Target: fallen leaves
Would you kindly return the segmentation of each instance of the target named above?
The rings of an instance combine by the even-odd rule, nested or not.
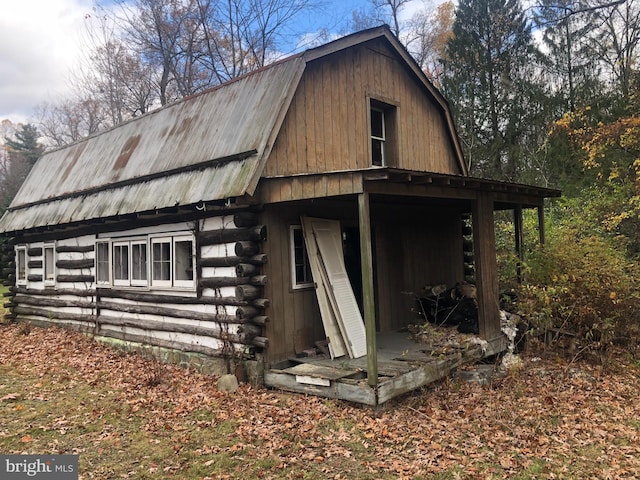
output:
[[[85,336],[64,330],[31,328],[29,335],[20,335],[16,326],[0,327],[0,449],[4,452],[81,452],[81,469],[88,478],[145,478],[172,474],[180,478],[426,478],[440,474],[447,478],[502,478],[515,476],[537,478],[632,478],[640,475],[640,404],[637,400],[640,371],[635,363],[627,363],[617,370],[605,371],[595,366],[544,359],[525,361],[525,369],[486,387],[449,380],[394,401],[375,410],[337,401],[258,389],[243,384],[235,395],[221,395],[215,388],[215,378],[170,365],[162,365],[162,382],[152,387],[140,373],[158,367],[142,357],[116,351]]]

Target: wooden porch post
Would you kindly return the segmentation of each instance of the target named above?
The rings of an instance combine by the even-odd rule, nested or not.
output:
[[[538,223],[539,239],[540,245],[544,245],[546,240],[545,235],[545,224],[544,209],[544,205],[542,204],[537,207],[538,211]]]
[[[474,253],[476,265],[476,273],[479,327],[480,334],[488,341],[500,336],[499,304],[499,293],[495,239],[495,225],[493,212],[494,204],[493,196],[488,192],[478,192],[477,198],[473,204],[473,219]]]
[[[376,329],[375,304],[373,274],[373,264],[371,240],[371,228],[370,217],[369,194],[365,192],[358,195],[359,226],[360,240],[362,284],[364,318],[366,333],[367,361],[367,372],[368,384],[372,387],[377,386],[378,382],[377,348],[376,343]]]
[[[521,205],[517,205],[514,211],[515,248],[518,259],[518,262],[516,268],[516,276],[518,284],[522,283],[522,265],[524,262],[524,245],[523,222],[523,211]]]

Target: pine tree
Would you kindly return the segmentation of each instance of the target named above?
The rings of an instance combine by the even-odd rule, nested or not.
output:
[[[31,124],[21,125],[21,129],[14,134],[15,139],[5,137],[5,147],[8,154],[3,158],[3,162],[0,166],[0,211],[4,212],[9,205],[31,169],[44,150],[44,146],[38,142],[39,134],[35,126]]]
[[[545,114],[546,93],[539,79],[542,71],[539,67],[540,57],[532,42],[531,28],[517,0],[461,0],[457,6],[452,38],[447,45],[443,66],[444,71],[443,86],[444,93],[451,101],[472,174],[500,179],[519,180],[528,160],[523,158],[526,152],[536,150],[532,145],[539,141],[538,134],[532,128]]]

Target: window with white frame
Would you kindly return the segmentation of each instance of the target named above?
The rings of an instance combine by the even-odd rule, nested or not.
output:
[[[96,242],[96,253],[95,260],[97,284],[104,286],[151,287],[168,288],[172,287],[191,288],[195,287],[194,274],[194,239],[192,234],[181,234],[169,236],[147,236],[128,239],[122,238],[110,240],[101,240]]]
[[[146,286],[148,283],[147,254],[147,241],[146,240],[139,240],[131,241],[130,247],[131,251],[131,285],[138,286]]]
[[[189,236],[184,236],[180,237],[174,237],[173,241],[174,259],[173,265],[174,267],[174,286],[188,287],[192,286],[194,281],[194,248],[193,239]]]
[[[55,244],[45,244],[43,248],[44,257],[43,266],[43,278],[45,285],[50,286],[55,284]]]
[[[161,237],[157,238],[152,238],[151,242],[152,250],[152,286],[170,287],[172,283],[171,272],[172,259],[171,250],[171,237]]]
[[[313,285],[313,280],[307,251],[302,228],[300,225],[291,225],[290,230],[291,265],[292,288],[295,289],[307,288]]]
[[[129,264],[130,266],[129,247],[130,245],[128,241],[120,241],[116,242],[113,242],[113,284],[119,286],[130,286],[130,271]]]
[[[398,153],[396,152],[397,140],[397,130],[396,126],[397,110],[397,106],[371,98],[369,99],[370,115],[371,158],[372,166],[397,166],[397,159]]]
[[[110,242],[106,241],[96,241],[95,253],[96,275],[96,283],[100,285],[109,285],[111,282],[110,255]]]
[[[27,247],[16,247],[16,283],[20,285],[25,285],[27,282]]]
[[[371,108],[370,114],[371,132],[372,165],[379,166],[386,166],[385,157],[385,146],[386,138],[385,115],[383,110],[376,108]]]

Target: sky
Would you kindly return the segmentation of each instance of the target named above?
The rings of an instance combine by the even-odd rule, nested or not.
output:
[[[7,119],[15,123],[25,123],[34,118],[36,106],[46,102],[56,102],[69,91],[71,69],[79,65],[81,44],[87,16],[92,14],[93,0],[0,0],[0,121]],[[369,5],[369,0],[321,0],[324,6],[315,14],[304,19],[305,27],[312,31],[315,25],[338,29],[344,26],[351,18],[351,11]],[[417,6],[424,0],[412,0]]]

